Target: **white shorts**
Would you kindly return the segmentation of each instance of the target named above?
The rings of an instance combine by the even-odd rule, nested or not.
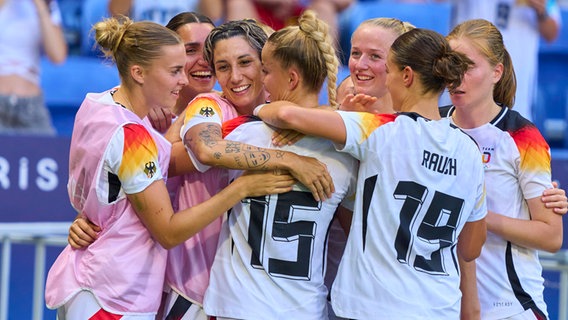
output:
[[[178,294],[175,290],[170,290],[166,299],[165,306],[165,316],[163,320],[207,320],[212,319],[206,315],[201,305],[192,302],[186,299],[182,296]]]
[[[61,307],[57,309],[57,320],[82,320],[86,319],[93,320],[115,319],[126,320],[155,320],[155,314],[137,315],[124,315],[114,314],[104,310],[100,305],[93,294],[90,291],[82,290]]]

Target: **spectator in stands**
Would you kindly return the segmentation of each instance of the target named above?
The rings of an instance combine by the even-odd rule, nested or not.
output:
[[[180,244],[245,197],[290,191],[293,179],[287,175],[263,174],[250,175],[238,180],[206,201],[174,214],[165,184],[171,145],[147,125],[143,120],[151,108],[175,105],[180,89],[188,83],[184,68],[186,58],[182,39],[174,32],[154,22],[133,22],[127,18],[121,21],[112,18],[95,24],[96,40],[107,56],[111,56],[119,71],[121,86],[102,93],[88,94],[77,113],[70,149],[70,164],[69,195],[73,207],[102,229],[95,244],[83,250],[75,250],[67,246],[50,269],[46,286],[46,301],[49,308],[58,308],[59,319],[87,319],[93,316],[103,318],[131,317],[142,320],[153,320],[159,307],[165,272],[167,249]]]
[[[56,0],[1,0],[0,5],[0,133],[13,134],[31,134],[52,135],[56,133],[52,123],[50,113],[45,103],[40,84],[40,58],[44,52],[53,63],[63,63],[67,56],[67,47],[61,25],[61,14]]]
[[[109,0],[108,6],[109,12],[112,16],[125,15],[136,21],[147,20],[152,21],[164,25],[175,15],[182,12],[198,12],[210,17],[215,13],[215,1],[205,0],[119,0]]]
[[[330,27],[330,33],[334,39],[338,39],[338,35],[339,23],[338,18],[340,13],[349,7],[356,0],[211,0],[212,3],[216,3],[217,11],[217,17],[226,21],[248,18],[252,18],[266,24],[276,30],[278,30],[290,24],[297,24],[297,19],[305,9],[311,9],[315,11],[320,19],[324,20]]]
[[[454,124],[460,127],[474,139],[483,153],[487,194],[487,239],[480,257],[476,260],[477,270],[477,283],[482,319],[548,319],[546,305],[543,297],[544,281],[541,275],[542,269],[538,256],[538,250],[554,252],[561,248],[563,236],[562,216],[556,213],[566,213],[565,208],[554,209],[543,204],[541,194],[551,187],[550,151],[546,142],[535,126],[509,106],[513,103],[515,88],[515,74],[511,58],[505,48],[502,36],[496,26],[484,19],[474,19],[458,24],[447,37],[453,49],[466,55],[474,62],[474,66],[467,72],[461,85],[450,92],[453,105],[441,108],[441,113]],[[468,312],[476,302],[474,277],[470,276],[468,281],[461,284],[464,295],[462,311]]]
[[[532,109],[534,105],[538,71],[538,57],[539,43],[541,37],[548,42],[552,42],[558,37],[561,20],[560,9],[556,0],[502,0],[498,1],[490,0],[447,0],[452,2],[455,7],[454,25],[470,19],[485,19],[497,26],[502,33],[505,45],[511,56],[516,74],[517,84],[517,89],[514,101],[514,109],[530,121],[535,113]]]

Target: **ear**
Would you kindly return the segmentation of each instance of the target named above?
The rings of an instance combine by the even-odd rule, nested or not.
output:
[[[411,67],[407,66],[406,65],[402,71],[402,77],[405,87],[409,87],[412,85],[414,76],[414,73]]]
[[[504,70],[504,66],[502,63],[498,63],[494,68],[493,75],[493,84],[495,84],[498,82],[499,82],[503,75]]]
[[[133,65],[130,69],[130,73],[132,77],[135,82],[141,85],[144,83],[144,70],[141,66],[137,65]]]
[[[296,89],[299,84],[300,80],[300,75],[297,69],[295,68],[290,68],[288,71],[288,76],[289,78],[288,83],[288,87],[290,91]]]

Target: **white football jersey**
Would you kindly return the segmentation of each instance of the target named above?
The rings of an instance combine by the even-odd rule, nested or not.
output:
[[[246,199],[232,208],[222,229],[217,253],[212,268],[210,282],[204,301],[204,307],[207,314],[216,316],[241,319],[327,319],[327,290],[324,284],[326,245],[329,228],[336,209],[344,197],[354,192],[357,161],[349,155],[337,152],[330,141],[312,137],[305,137],[293,145],[283,147],[284,150],[307,156],[315,157],[326,164],[334,182],[335,192],[331,198],[324,201],[315,201],[312,195],[304,186],[296,184],[291,192]],[[239,126],[226,136],[226,140],[241,141],[260,147],[274,148],[271,142],[273,130],[253,116],[244,116],[233,120],[237,122],[253,120]],[[230,171],[231,178],[237,178],[241,171]]]
[[[517,112],[503,107],[500,113],[490,122],[477,128],[464,130],[477,141],[483,156],[487,193],[487,209],[512,218],[530,220],[530,213],[525,200],[541,196],[544,190],[551,187],[551,162],[549,146],[536,127]],[[486,240],[480,257],[476,259],[477,267],[478,292],[480,300],[482,319],[504,319],[531,309],[543,319],[548,317],[543,295],[544,281],[537,250],[514,244],[488,231]],[[451,118],[454,107],[441,109],[442,113]]]
[[[456,248],[458,236],[466,223],[482,219],[486,215],[483,169],[479,149],[473,140],[447,120],[431,121],[413,113],[386,115],[352,112],[339,112],[345,123],[347,134],[346,143],[342,150],[360,160],[356,199],[352,224],[345,251],[331,292],[332,306],[339,317],[361,319],[459,319],[460,303],[460,275]]]

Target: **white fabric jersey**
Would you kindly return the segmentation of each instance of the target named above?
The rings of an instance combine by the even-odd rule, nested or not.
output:
[[[456,247],[458,236],[466,222],[478,221],[486,216],[486,208],[481,155],[473,140],[446,120],[430,121],[414,113],[387,115],[339,111],[346,126],[346,143],[342,151],[347,152],[360,160],[356,199],[352,224],[344,255],[331,291],[332,307],[339,317],[359,319],[459,319],[461,293],[459,288],[460,276]]]
[[[517,88],[514,109],[527,119],[532,119],[532,105],[534,101],[538,71],[538,55],[540,36],[536,11],[527,5],[518,4],[519,0],[453,0],[455,9],[455,24],[471,19],[480,18],[490,21],[498,27],[502,34],[505,45],[513,61],[517,82]],[[547,13],[560,24],[561,22],[560,8],[555,0],[547,0]]]
[[[356,161],[349,155],[336,152],[332,143],[327,140],[311,137],[305,137],[292,146],[286,146],[281,149],[303,155],[315,157],[326,164],[335,185],[335,192],[331,198],[321,202],[316,201],[305,187],[298,185],[289,193],[245,199],[230,211],[227,222],[222,227],[218,250],[212,267],[210,283],[204,299],[204,308],[207,314],[216,316],[241,319],[327,319],[327,290],[324,284],[326,244],[329,227],[337,207],[343,198],[349,195],[354,188]],[[272,130],[255,116],[257,121],[242,124],[226,137],[230,140],[241,141],[260,147],[274,148],[271,142]],[[239,177],[241,171],[231,171],[232,178]],[[253,115],[245,118],[253,119]]]
[[[165,26],[172,17],[179,13],[184,12],[196,11],[197,7],[197,0],[162,0],[158,1],[154,0],[133,0],[131,15],[135,21],[148,20],[158,23]]]
[[[483,154],[486,181],[488,210],[513,218],[529,220],[530,216],[526,200],[540,196],[544,190],[551,187],[551,173],[549,148],[545,140],[534,125],[514,111],[504,108],[490,123],[474,129],[464,130],[476,140]],[[538,315],[547,315],[546,306],[543,298],[544,280],[541,275],[542,271],[537,250],[515,245],[489,231],[481,255],[477,260],[477,269],[478,289],[481,305],[482,319],[502,319],[521,313],[527,309],[531,309]],[[451,118],[452,108],[441,108],[442,113]]]
[[[4,4],[0,6],[0,75],[7,75],[16,74],[36,84],[39,84],[40,78],[40,59],[43,47],[41,27],[36,6],[32,0],[5,0]],[[51,19],[54,24],[61,25],[61,14],[58,5],[56,1],[51,1],[49,6],[51,14]]]

